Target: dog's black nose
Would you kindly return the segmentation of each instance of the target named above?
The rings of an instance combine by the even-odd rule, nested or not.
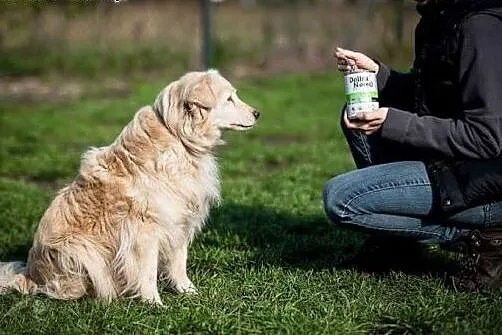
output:
[[[253,110],[252,114],[254,115],[255,119],[258,119],[260,117],[260,113],[256,110]]]

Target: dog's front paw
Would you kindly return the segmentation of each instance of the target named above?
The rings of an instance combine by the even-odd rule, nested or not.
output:
[[[174,289],[177,293],[184,294],[197,294],[197,290],[193,283],[190,281],[189,281],[185,283],[181,283],[174,285]]]
[[[159,295],[157,293],[156,295],[149,297],[151,296],[145,296],[141,297],[141,300],[146,303],[159,307],[164,307],[163,303]]]

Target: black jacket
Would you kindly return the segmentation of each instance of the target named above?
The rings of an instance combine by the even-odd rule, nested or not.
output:
[[[416,150],[427,164],[429,173],[436,195],[438,209],[446,216],[470,207],[502,200],[502,0],[440,0],[418,8],[422,16],[415,33],[415,59],[412,71],[405,74],[394,72],[382,64],[377,76],[380,90],[380,103],[382,107],[391,107],[381,130],[382,138],[397,142]]]

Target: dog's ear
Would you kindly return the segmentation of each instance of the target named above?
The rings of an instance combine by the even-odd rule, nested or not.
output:
[[[195,104],[206,109],[209,109],[215,106],[217,102],[217,96],[214,90],[212,78],[211,78],[210,74],[206,74],[201,77],[199,81],[195,83],[193,87],[191,88],[187,99],[189,103]]]
[[[160,92],[157,97],[152,107],[158,116],[166,125],[173,120],[179,118],[176,116],[180,113],[181,107],[181,91],[177,81],[171,83]]]

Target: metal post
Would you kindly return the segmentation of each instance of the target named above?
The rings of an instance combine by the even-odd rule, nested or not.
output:
[[[201,0],[201,12],[202,44],[202,55],[203,65],[205,69],[209,69],[212,64],[212,45],[211,22],[211,0]]]

